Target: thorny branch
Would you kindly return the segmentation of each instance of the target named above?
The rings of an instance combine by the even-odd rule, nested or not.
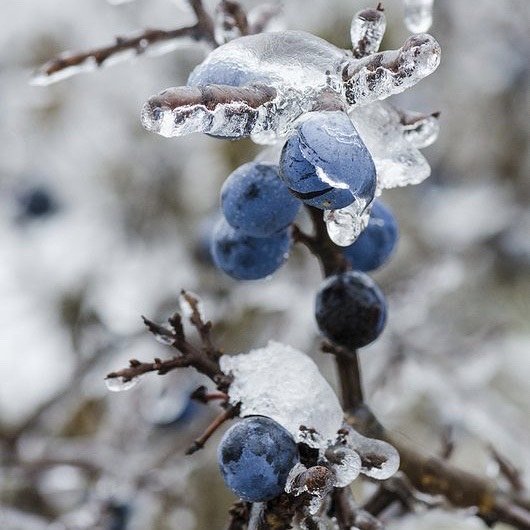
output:
[[[129,367],[107,374],[107,379],[121,378],[125,382],[149,372],[154,372],[163,375],[175,369],[185,367],[193,367],[201,373],[209,377],[217,386],[220,391],[224,392],[228,389],[231,379],[223,373],[218,362],[223,352],[214,346],[210,334],[211,322],[204,322],[198,309],[198,299],[183,290],[182,295],[191,307],[192,311],[190,322],[197,331],[201,340],[201,347],[197,347],[186,339],[181,315],[176,313],[168,319],[169,327],[162,326],[144,317],[144,322],[151,333],[179,351],[179,355],[166,360],[155,358],[153,362],[141,362],[136,359],[129,360]]]
[[[515,494],[502,492],[496,485],[487,479],[462,470],[450,464],[444,459],[424,455],[394,438],[380,423],[362,399],[360,372],[357,355],[349,354],[341,348],[325,345],[324,350],[336,354],[341,390],[352,394],[342,396],[348,423],[357,430],[366,436],[384,440],[392,444],[399,452],[401,463],[400,468],[412,486],[418,491],[432,495],[441,495],[455,507],[476,507],[479,515],[489,526],[501,521],[520,530],[530,530],[530,507],[528,502]],[[319,260],[326,276],[342,272],[344,268],[343,259],[338,259],[337,254],[342,254],[339,248],[330,244],[321,215],[312,208],[308,208],[314,227],[314,235],[308,235],[295,230],[295,240],[306,245]],[[383,492],[366,507],[377,514],[396,500],[403,503],[395,491],[390,496]],[[503,473],[513,478],[513,471],[503,459]],[[351,359],[351,366],[346,370],[341,370],[341,364],[345,359]]]

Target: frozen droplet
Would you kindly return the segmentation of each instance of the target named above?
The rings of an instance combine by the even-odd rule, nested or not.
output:
[[[195,294],[189,291],[184,292],[179,295],[179,305],[182,316],[189,319],[193,316],[194,310],[195,308],[198,312],[198,314],[202,321],[205,321],[204,312],[204,305],[201,299]],[[196,302],[193,306],[190,300],[195,300]]]
[[[356,108],[350,112],[350,116],[373,158],[377,173],[377,184],[379,190],[420,183],[431,174],[431,170],[429,164],[419,150],[409,141],[405,138],[400,115],[396,109],[386,102],[376,102],[369,105]]]
[[[139,377],[134,377],[130,380],[126,380],[122,377],[114,377],[105,379],[105,384],[108,390],[112,392],[119,392],[126,391],[131,389],[137,385],[140,379]]]
[[[93,57],[88,57],[80,63],[65,68],[65,67],[54,66],[55,64],[59,65],[61,61],[69,61],[73,54],[69,52],[65,52],[54,59],[46,63],[33,74],[30,80],[30,84],[37,86],[46,86],[68,78],[79,73],[91,72],[97,69],[97,64]]]
[[[324,456],[334,474],[334,487],[344,487],[349,485],[356,479],[361,471],[362,463],[359,454],[351,447],[343,443],[337,442],[326,449]]]
[[[229,393],[230,403],[234,404],[241,403],[240,416],[262,415],[274,419],[290,432],[297,442],[303,441],[312,447],[327,447],[329,440],[334,440],[343,420],[343,411],[337,397],[329,384],[320,373],[316,364],[305,354],[281,343],[270,341],[266,347],[233,356],[224,355],[220,360],[221,370],[227,374],[232,374],[234,379],[230,386]],[[305,431],[313,432],[314,436],[306,438]],[[305,432],[300,430],[300,426],[304,426]]]
[[[437,114],[427,115],[423,115],[419,113],[408,112],[402,116],[402,130],[404,138],[414,147],[418,149],[425,148],[432,144],[437,140],[440,128],[438,116]]]
[[[313,514],[317,513],[325,497],[334,488],[335,477],[332,471],[326,467],[319,465],[308,468],[304,465],[299,463],[292,468],[288,476],[285,488],[285,492],[298,496],[304,493],[307,493],[312,496],[308,509],[309,513]]]
[[[369,220],[369,212],[367,209],[367,204],[365,200],[357,198],[352,204],[344,208],[333,210],[324,210],[324,219],[329,237],[336,245],[345,247],[351,245],[358,237],[367,225]]]
[[[423,33],[429,30],[432,24],[433,19],[432,14],[434,0],[404,0],[405,8],[405,23],[408,29],[413,33]]]
[[[366,9],[356,13],[352,20],[350,32],[354,56],[358,58],[367,56],[378,51],[386,29],[386,19],[383,11],[376,9]]]
[[[348,447],[359,454],[361,461],[361,468],[360,472],[372,478],[379,480],[385,480],[389,478],[399,470],[400,460],[399,454],[393,446],[386,442],[381,440],[364,437],[352,428],[348,426],[347,443]]]

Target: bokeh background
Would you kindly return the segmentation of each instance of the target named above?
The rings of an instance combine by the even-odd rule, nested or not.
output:
[[[223,180],[239,164],[252,160],[259,149],[249,141],[225,142],[197,135],[170,140],[145,132],[138,115],[145,99],[166,87],[184,84],[191,69],[205,56],[204,45],[186,42],[168,55],[131,61],[45,87],[29,86],[30,72],[60,51],[110,43],[113,37],[144,27],[174,27],[194,22],[184,1],[140,0],[114,5],[103,0],[3,0],[0,28],[0,527],[8,529],[201,530],[222,528],[232,498],[220,481],[215,460],[216,437],[205,450],[191,458],[182,455],[192,439],[207,425],[216,411],[188,401],[188,394],[203,381],[190,371],[145,378],[130,392],[109,393],[103,377],[133,357],[147,360],[170,353],[144,332],[140,314],[162,320],[175,310],[181,287],[197,292],[216,327],[216,339],[229,352],[242,352],[275,338],[313,355],[332,384],[336,384],[331,360],[318,352],[319,339],[313,317],[313,298],[320,281],[319,267],[303,248],[296,248],[283,269],[268,281],[235,283],[210,266],[205,246]],[[529,40],[530,4],[525,0],[436,0],[432,33],[442,45],[443,57],[439,70],[407,93],[392,99],[400,107],[428,112],[441,111],[441,132],[438,142],[424,151],[434,171],[420,186],[383,192],[383,199],[393,207],[402,233],[395,259],[374,275],[389,298],[390,318],[383,338],[361,353],[369,402],[386,425],[418,449],[438,453],[444,433],[451,432],[455,447],[452,460],[467,469],[503,481],[488,446],[492,445],[521,469],[527,484],[530,473],[530,261]],[[273,25],[311,31],[342,47],[349,47],[349,26],[353,13],[374,3],[357,0],[285,0],[283,17]],[[483,527],[469,512],[433,511],[409,515],[388,524],[389,529],[458,529]],[[401,0],[385,1],[388,28],[382,49],[398,48],[407,36]],[[355,484],[360,499],[368,487]]]

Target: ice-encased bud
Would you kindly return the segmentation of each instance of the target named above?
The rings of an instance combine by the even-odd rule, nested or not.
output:
[[[346,99],[350,105],[363,105],[384,99],[394,94],[400,93],[416,84],[421,80],[435,71],[439,64],[441,51],[438,42],[427,33],[410,36],[400,49],[386,51],[371,55],[362,59],[351,61],[344,71]]]
[[[344,208],[332,210],[324,210],[324,219],[329,237],[338,246],[346,247],[352,244],[356,240],[367,225],[369,220],[369,212],[367,209],[368,204],[366,200],[362,199],[356,199],[353,203]]]
[[[385,480],[389,478],[398,471],[400,463],[400,459],[398,451],[391,445],[384,441],[365,437],[360,434],[351,427],[346,427],[347,435],[346,442],[348,448],[356,452],[360,456],[361,462],[361,467],[360,472],[372,478],[379,480]]]
[[[413,33],[423,33],[429,30],[432,24],[433,18],[432,12],[434,0],[404,0],[405,14],[405,23],[408,29]]]
[[[356,58],[364,57],[378,51],[386,29],[386,18],[383,11],[378,9],[366,9],[356,13],[352,20],[350,31],[353,53]]]
[[[326,495],[333,489],[335,482],[335,478],[333,472],[326,467],[318,465],[308,468],[304,465],[299,463],[293,467],[287,479],[285,490],[288,493],[298,496],[304,493],[308,493],[312,498],[309,503],[308,510],[311,515],[317,513]]]
[[[265,347],[241,354],[232,356],[224,355],[220,360],[220,365],[223,372],[232,375],[234,379],[230,386],[229,393],[230,404],[241,403],[240,416],[262,415],[273,419],[289,431],[297,442],[302,441],[313,447],[327,446],[329,440],[335,440],[337,432],[342,425],[343,411],[336,395],[328,383],[320,373],[315,363],[305,354],[281,343],[270,341]],[[302,425],[316,433],[311,439],[306,439],[304,433],[299,429]]]
[[[358,476],[361,471],[362,465],[361,458],[357,452],[351,447],[338,441],[334,444],[329,446],[325,451],[324,455],[334,475],[333,485],[336,487],[345,487],[352,483]]]
[[[405,138],[400,115],[395,108],[385,102],[375,102],[370,105],[355,108],[350,112],[350,116],[372,156],[377,170],[378,190],[385,189],[420,183],[431,174],[431,169],[425,158],[413,144]]]

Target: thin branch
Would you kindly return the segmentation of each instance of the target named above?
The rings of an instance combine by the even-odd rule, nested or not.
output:
[[[217,16],[222,18],[221,23],[225,31],[230,32],[235,28],[240,36],[248,35],[250,30],[246,14],[239,2],[232,0],[222,0],[217,7]]]
[[[506,478],[515,492],[520,493],[524,491],[525,487],[522,480],[520,471],[508,458],[501,454],[490,444],[488,447],[491,454],[499,466],[500,473]]]
[[[179,39],[187,37],[197,41],[204,41],[215,47],[214,29],[213,22],[209,14],[205,11],[201,0],[189,0],[197,18],[197,22],[191,26],[167,30],[157,29],[146,29],[133,35],[116,37],[114,44],[77,52],[65,52],[47,62],[37,70],[33,78],[34,84],[46,84],[69,76],[78,72],[80,68],[90,69],[104,66],[112,60],[117,60],[119,56],[127,57],[127,51],[137,56],[151,52],[154,47]]]
[[[204,446],[211,436],[216,432],[218,428],[228,420],[236,417],[239,413],[239,406],[228,405],[226,409],[219,415],[213,421],[206,429],[202,435],[193,442],[186,452],[187,456],[193,454],[204,447]]]
[[[219,400],[227,402],[229,398],[228,394],[221,392],[209,392],[205,386],[199,386],[190,396],[191,399],[198,401],[204,404],[206,404],[212,401]]]

